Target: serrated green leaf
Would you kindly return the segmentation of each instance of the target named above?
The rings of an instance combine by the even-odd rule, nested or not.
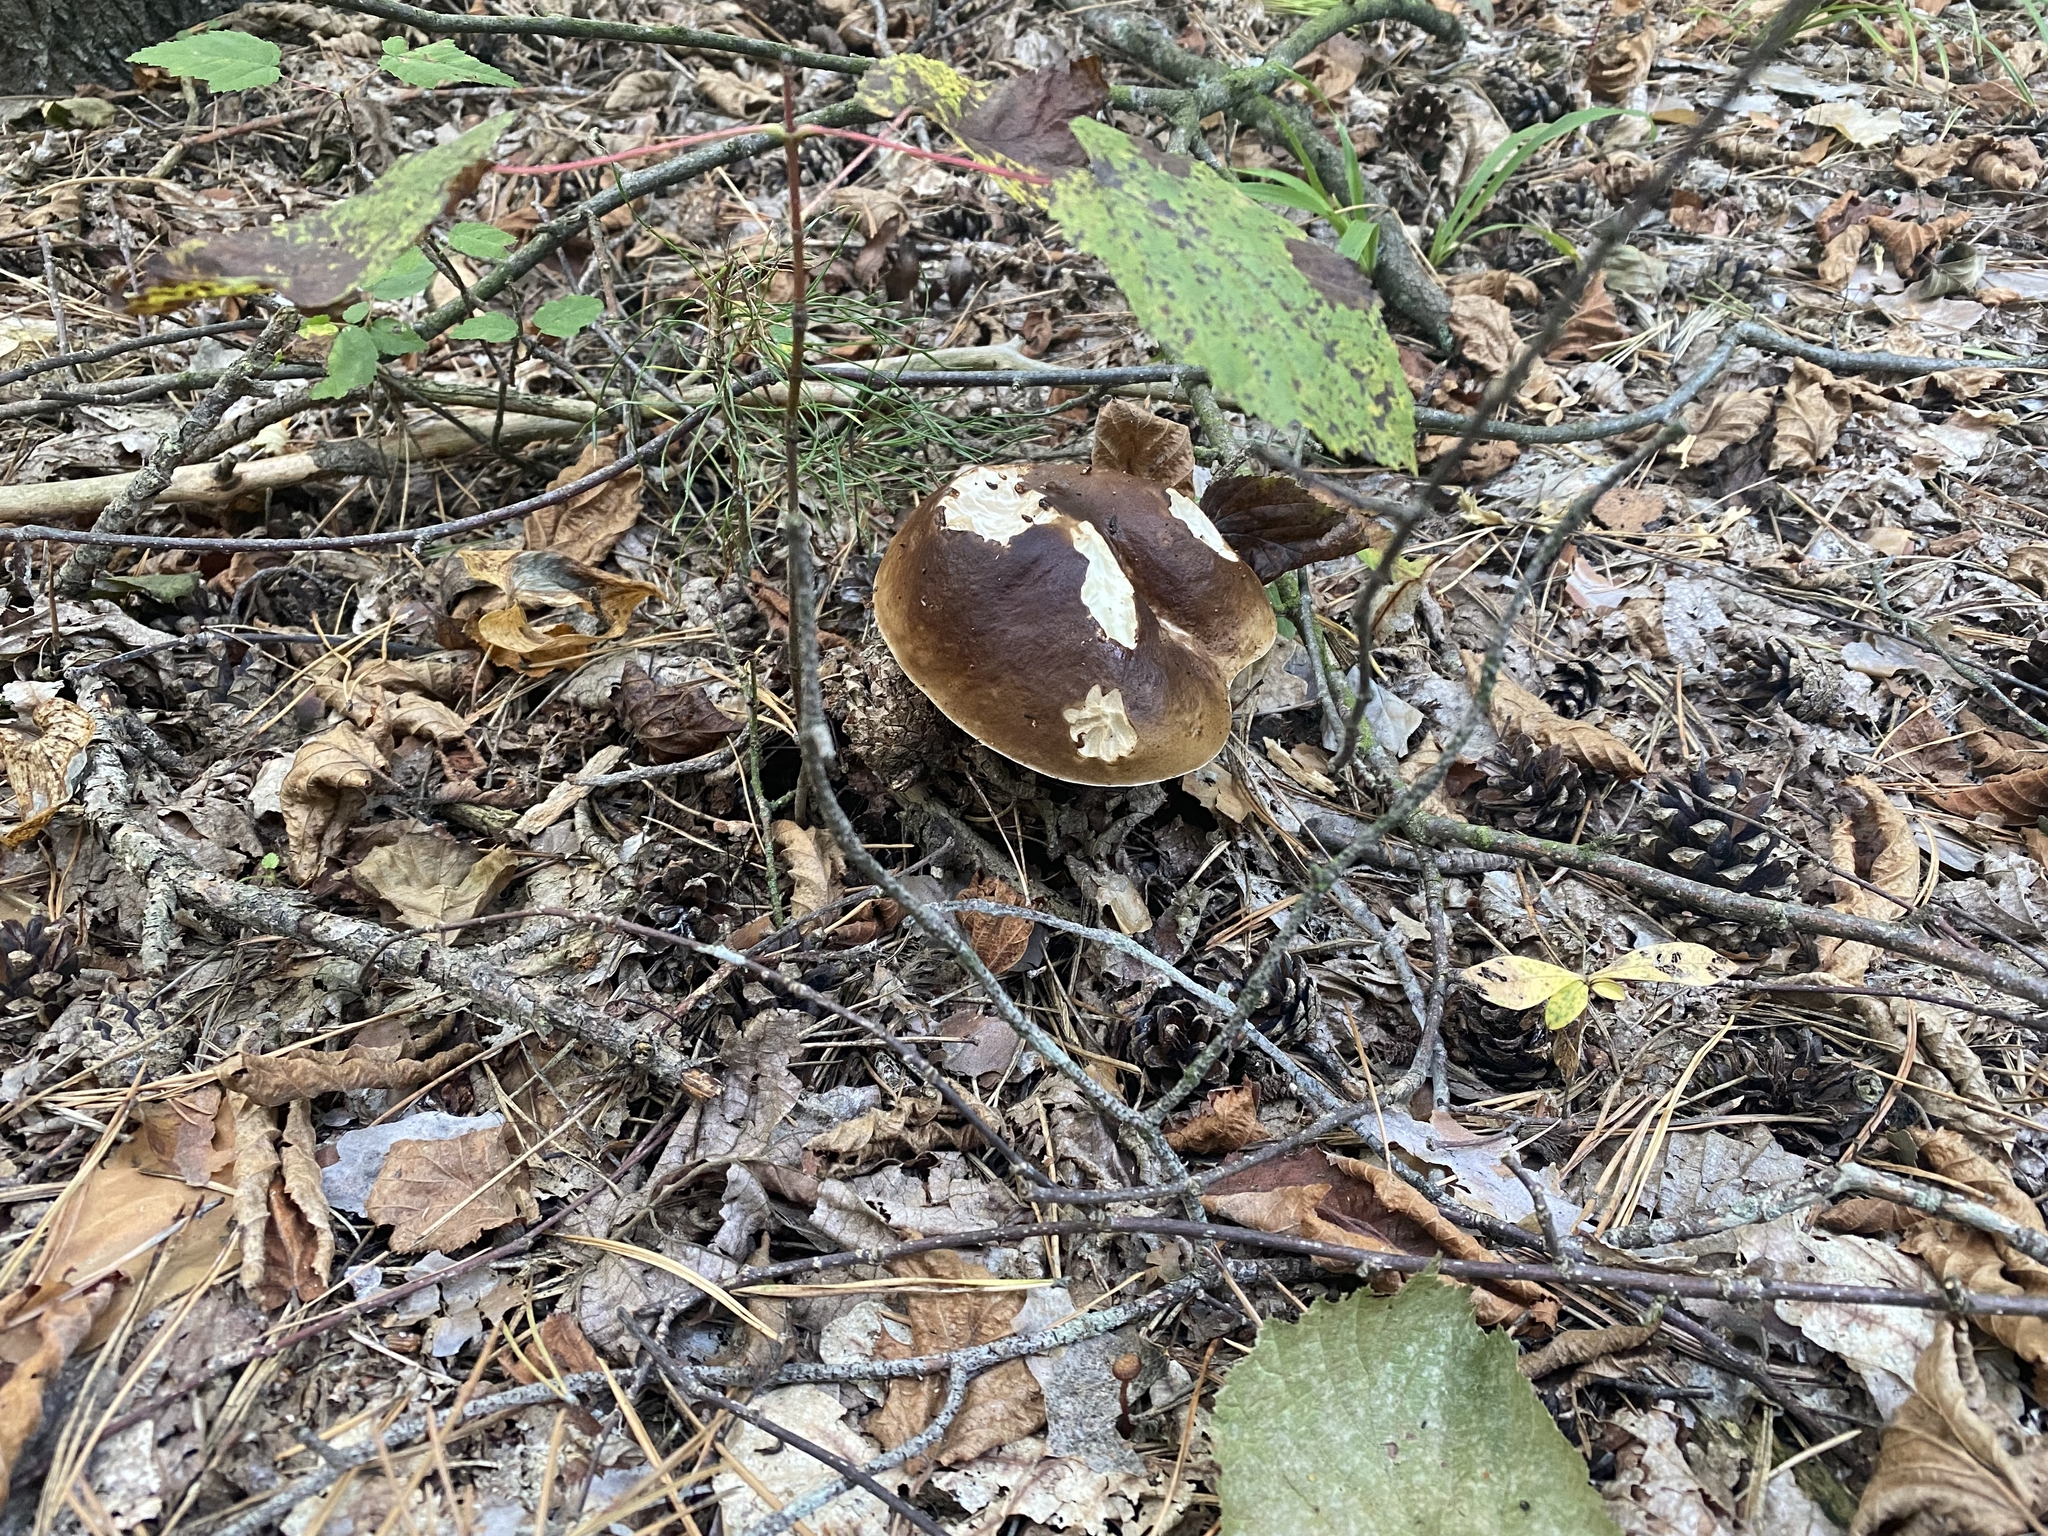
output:
[[[517,324],[511,317],[500,313],[488,312],[475,315],[451,327],[447,333],[452,339],[497,343],[510,342],[517,334]]]
[[[364,290],[375,299],[392,302],[416,296],[426,291],[438,273],[429,259],[415,247],[409,247],[382,272],[364,282]]]
[[[1594,974],[1593,980],[1640,981],[1693,986],[1711,986],[1725,980],[1733,973],[1733,962],[1704,946],[1681,941],[1638,948]]]
[[[603,301],[595,295],[571,295],[544,303],[534,312],[533,323],[542,334],[561,339],[573,337],[596,321],[603,310]]]
[[[271,85],[280,79],[281,52],[276,43],[234,30],[196,32],[130,53],[128,62],[155,66],[178,78],[199,78],[216,93]]]
[[[353,326],[339,328],[328,355],[326,375],[308,390],[309,398],[322,399],[338,398],[372,382],[380,357],[380,351],[376,341],[363,328]]]
[[[1498,1007],[1513,1009],[1529,1009],[1544,1004],[1566,986],[1580,980],[1576,972],[1540,960],[1512,954],[1503,954],[1463,970],[1463,978],[1489,1002]]]
[[[1389,467],[1414,468],[1413,402],[1374,292],[1357,266],[1254,202],[1215,172],[1185,157],[1166,155],[1092,119],[1076,118],[1070,127],[1091,158],[1087,169],[1058,177],[1049,190],[1051,207],[1072,242],[1104,261],[1142,324],[1176,359],[1205,367],[1216,390],[1276,426],[1306,425],[1333,453],[1369,455]]]
[[[1575,977],[1551,996],[1546,1005],[1544,1019],[1546,1026],[1553,1031],[1561,1030],[1577,1019],[1589,1004],[1589,987],[1585,981]]]
[[[448,233],[446,244],[458,253],[478,259],[499,260],[509,253],[515,243],[514,237],[506,231],[486,223],[476,222],[463,222],[454,226]]]
[[[1223,1536],[1405,1536],[1441,1532],[1467,1536],[1615,1536],[1615,1529],[1587,1478],[1585,1466],[1516,1368],[1517,1348],[1507,1336],[1477,1328],[1467,1293],[1424,1273],[1384,1300],[1361,1292],[1335,1304],[1317,1302],[1298,1323],[1268,1322],[1251,1354],[1233,1366],[1218,1396],[1212,1436],[1220,1468]]]
[[[389,270],[448,205],[467,193],[514,115],[496,115],[449,143],[398,159],[370,190],[292,221],[189,239],[150,258],[142,292],[129,306],[132,313],[155,314],[221,295],[276,291],[305,311],[333,309],[349,301],[366,279]]]
[[[470,83],[491,86],[516,87],[519,82],[507,73],[464,52],[452,40],[442,39],[418,48],[394,50],[390,44],[398,39],[387,39],[382,62],[384,70],[412,87],[431,88],[454,83]]]

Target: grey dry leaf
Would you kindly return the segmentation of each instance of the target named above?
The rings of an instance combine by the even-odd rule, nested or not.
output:
[[[1504,736],[1517,733],[1529,737],[1540,748],[1555,746],[1579,765],[1623,778],[1639,778],[1646,769],[1640,757],[1615,735],[1596,725],[1558,715],[1547,703],[1502,674],[1496,678],[1489,714],[1495,727]],[[1483,659],[1478,653],[1466,651],[1462,653],[1470,685],[1477,687]]]
[[[1520,344],[1507,306],[1496,299],[1477,292],[1452,296],[1449,326],[1467,360],[1490,379],[1506,372],[1517,354]]]
[[[606,559],[619,539],[634,526],[640,515],[643,473],[637,466],[562,503],[529,512],[524,525],[524,546],[529,550],[547,550],[593,566]],[[557,489],[611,465],[618,457],[613,439],[587,444],[576,461],[557,474],[548,488]]]
[[[344,835],[366,803],[369,792],[388,766],[382,753],[352,725],[344,722],[301,744],[294,755],[280,791],[289,849],[288,872],[296,883],[303,885],[318,875],[328,857],[339,851]]]
[[[95,733],[92,717],[75,702],[51,697],[35,704],[30,717],[39,734],[31,739],[11,731],[0,732],[0,754],[16,799],[20,823],[0,836],[0,846],[15,847],[39,835],[53,816],[71,797],[71,769]]]
[[[792,887],[789,902],[791,918],[800,918],[824,907],[838,896],[842,859],[836,844],[822,831],[803,828],[793,821],[781,820],[773,823],[771,829],[774,843],[783,856]]]
[[[1681,462],[1686,468],[1710,463],[1728,448],[1752,440],[1771,417],[1774,390],[1729,391],[1717,397],[1708,405],[1689,438],[1681,446]]]
[[[1174,488],[1192,497],[1195,462],[1190,431],[1184,424],[1154,415],[1148,407],[1134,400],[1111,398],[1098,412],[1091,454],[1091,470],[1111,469],[1134,475]]]
[[[635,114],[665,106],[672,96],[676,78],[670,71],[659,69],[645,69],[630,72],[620,77],[612,86],[606,97],[603,110],[608,114]]]
[[[699,95],[717,111],[729,117],[746,119],[774,102],[772,93],[728,71],[700,68],[695,83]]]
[[[417,929],[470,920],[484,911],[518,872],[519,856],[503,847],[482,853],[447,836],[433,833],[410,833],[367,854],[350,872],[356,884],[396,909],[399,925]]]
[[[1940,1532],[1944,1536],[2014,1536],[2041,1529],[2040,1518],[2048,1513],[2048,1441],[2024,1428],[1987,1395],[1963,1321],[1944,1317],[1915,1371],[1915,1390],[1884,1432],[1877,1466],[1861,1497],[1849,1536],[1889,1536],[1893,1533]]]
[[[444,1140],[410,1140],[394,1142],[363,1204],[371,1220],[393,1228],[389,1244],[394,1252],[451,1251],[475,1241],[485,1232],[523,1218],[531,1206],[523,1167],[515,1169],[504,1126],[491,1126]]]

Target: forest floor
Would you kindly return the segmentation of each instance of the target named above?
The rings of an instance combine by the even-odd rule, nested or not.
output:
[[[2048,1138],[2040,1022],[2048,1011],[2048,417],[2043,415],[2048,24],[2030,1],[1826,0],[1765,55],[1771,8],[1505,3],[1435,37],[1390,5],[1321,41],[1267,92],[1357,171],[1423,287],[1381,290],[1418,421],[1419,474],[1340,455],[1173,370],[1117,284],[1018,181],[914,113],[838,117],[876,56],[925,55],[978,80],[1100,92],[1082,111],[1233,173],[1325,248],[1366,230],[1238,100],[1170,126],[1144,92],[1268,58],[1305,18],[1232,0],[1158,10],[1034,0],[767,0],[456,9],[433,31],[342,6],[263,0],[221,21],[277,65],[239,90],[138,63],[133,86],[0,104],[0,698],[0,917],[0,1459],[7,1531],[289,1536],[1108,1532],[1160,1536],[1309,1528],[1252,1496],[1281,1460],[1331,1481],[1331,1530],[1431,1493],[1380,1488],[1398,1444],[1358,1426],[1421,1373],[1372,1356],[1262,1446],[1252,1370],[1311,1316],[1438,1261],[1526,1378],[1445,1396],[1490,1426],[1537,1402],[1615,1526],[1628,1533],[2026,1532],[2048,1522]],[[1208,765],[1152,785],[1094,788],[1033,774],[950,725],[899,671],[872,618],[877,564],[914,507],[967,465],[1135,469],[1196,494],[1285,467],[1303,523],[1269,534],[1278,640],[1234,681],[1229,742]],[[504,112],[511,118],[373,307],[281,329],[256,285],[161,289],[349,199]],[[781,122],[788,108],[869,133],[801,141],[804,265],[794,266],[784,148],[731,130]],[[807,366],[907,364],[907,387],[816,376],[783,408],[799,270]],[[814,639],[830,786],[805,776],[803,654]],[[782,529],[792,484],[817,565],[815,626]],[[407,83],[451,39],[468,83]],[[1344,749],[1360,687],[1371,757]]]

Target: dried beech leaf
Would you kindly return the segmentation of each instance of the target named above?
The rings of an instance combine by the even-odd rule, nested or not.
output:
[[[1168,1143],[1178,1151],[1200,1155],[1221,1155],[1235,1152],[1255,1143],[1274,1139],[1273,1133],[1261,1123],[1257,1110],[1257,1095],[1251,1084],[1247,1083],[1210,1092],[1204,1104],[1181,1125],[1167,1134]]]
[[[2029,824],[2048,811],[2048,767],[2001,775],[1980,784],[1949,791],[1941,800],[1944,809],[1967,816],[1993,814],[2010,824]]]
[[[976,953],[993,974],[1004,975],[1022,961],[1029,947],[1035,926],[1029,919],[971,912],[959,912],[956,919]],[[1014,906],[1026,906],[1023,895],[995,877],[983,875],[961,890],[959,899],[963,901],[981,901]]]
[[[951,1467],[1035,1431],[1046,1422],[1043,1394],[1026,1363],[1011,1359],[976,1377],[967,1389],[962,1408],[943,1436],[935,1460]],[[908,1295],[902,1304],[910,1319],[912,1337],[908,1347],[884,1338],[877,1357],[896,1358],[944,1352],[990,1342],[1011,1334],[1025,1298],[1021,1291],[968,1288]],[[945,1383],[939,1376],[891,1380],[884,1405],[869,1419],[867,1429],[886,1447],[898,1446],[925,1428],[945,1398]],[[989,1280],[989,1271],[949,1249],[897,1260],[889,1267],[898,1277],[935,1279],[958,1283]],[[931,1464],[928,1457],[904,1464],[912,1472]]]
[[[423,1060],[400,1059],[395,1048],[357,1045],[339,1053],[296,1052],[283,1055],[237,1055],[216,1069],[224,1086],[260,1106],[274,1107],[328,1093],[374,1090],[411,1091],[452,1072],[484,1049],[478,1044],[459,1045]]]
[[[393,1228],[389,1247],[400,1253],[458,1249],[475,1241],[485,1232],[520,1219],[527,1204],[525,1170],[514,1166],[505,1126],[492,1126],[442,1140],[404,1140],[393,1144],[363,1204],[371,1220]]]
[[[1997,190],[2020,192],[2032,190],[2042,180],[2043,162],[2040,153],[2029,139],[2016,137],[1996,139],[1973,157],[1969,164],[1969,173],[1975,179]]]
[[[568,501],[529,513],[524,523],[524,540],[527,550],[545,550],[594,567],[607,558],[616,542],[637,523],[641,508],[643,473],[637,466],[600,485],[585,490]],[[611,440],[587,444],[576,461],[557,474],[548,486],[552,491],[606,467],[615,461],[618,454]]]
[[[13,1366],[11,1375],[0,1388],[0,1488],[4,1488],[24,1447],[44,1424],[44,1396],[69,1358],[87,1338],[118,1287],[111,1279],[92,1286],[81,1294],[56,1300],[34,1321],[35,1341],[33,1352]]]
[[[267,1265],[270,1283],[280,1289],[279,1305],[287,1292],[305,1303],[318,1299],[328,1288],[335,1247],[331,1210],[326,1199],[308,1100],[300,1099],[289,1107],[281,1156],[281,1172],[271,1191],[270,1259]]]
[[[1886,1536],[1890,1533],[1939,1533],[1943,1536],[2014,1536],[2039,1531],[2048,1512],[2048,1442],[2027,1431],[1987,1395],[1964,1322],[1943,1317],[1915,1372],[1915,1390],[1884,1431],[1877,1465],[1862,1494],[1849,1536]]]
[[[1796,358],[1775,413],[1770,468],[1814,468],[1830,454],[1853,407],[1851,392],[1826,369]]]
[[[497,604],[468,619],[468,629],[491,661],[537,675],[580,662],[594,644],[622,636],[639,606],[659,593],[653,586],[596,569],[586,563],[553,551],[463,550],[458,559],[472,582],[497,588]]]
[[[793,821],[781,820],[772,824],[771,831],[776,848],[783,854],[791,884],[789,907],[792,918],[800,918],[824,907],[837,898],[842,864],[837,844],[823,831],[802,828]]]
[[[1493,1252],[1445,1219],[1428,1200],[1384,1167],[1308,1148],[1234,1173],[1217,1182],[1203,1200],[1205,1210],[1257,1230],[1290,1234],[1370,1252],[1436,1255],[1469,1260],[1496,1260]],[[1473,1289],[1475,1311],[1482,1326],[1504,1326],[1524,1320],[1555,1321],[1558,1304],[1539,1287],[1518,1281],[1498,1281]],[[1400,1287],[1400,1276],[1376,1276],[1374,1288],[1386,1292]]]
[[[1839,291],[1846,287],[1870,241],[1871,233],[1868,223],[1860,223],[1849,227],[1826,242],[1817,269],[1818,280],[1822,286]]]
[[[1900,1243],[1901,1250],[1919,1256],[1945,1286],[2004,1295],[2048,1296],[2048,1267],[1992,1235],[1937,1217],[1920,1217]],[[2036,1204],[2018,1188],[2007,1170],[1975,1150],[1959,1131],[1944,1129],[1918,1134],[1922,1162],[1947,1184],[1964,1186],[1980,1201],[2015,1225],[2037,1233],[2047,1232]],[[2035,1369],[2036,1391],[2048,1383],[2048,1318],[2032,1316],[1984,1316],[1977,1323]]]
[[[614,709],[654,763],[683,761],[710,753],[730,737],[744,731],[744,724],[717,708],[701,685],[673,686],[656,683],[636,662],[627,666],[614,697]]]
[[[1968,224],[1971,214],[1962,212],[1923,222],[1874,216],[1868,222],[1872,235],[1883,247],[1892,264],[1902,277],[1916,278],[1924,273],[1929,257]]]
[[[2048,767],[2048,746],[2017,733],[1995,728],[1968,709],[1958,712],[1956,724],[1963,748],[1978,772],[1988,778],[2027,772]]]
[[[1091,470],[1109,469],[1135,475],[1193,496],[1195,462],[1190,431],[1184,424],[1154,415],[1147,406],[1133,400],[1113,398],[1103,405],[1096,420],[1091,456]]]
[[[1367,548],[1374,525],[1359,512],[1329,507],[1287,476],[1241,476],[1213,480],[1201,499],[1201,508],[1234,551],[1252,567],[1262,583],[1270,583],[1286,572]]]
[[[1707,407],[1692,436],[1682,444],[1681,462],[1688,467],[1710,463],[1728,448],[1754,439],[1771,416],[1774,392],[1770,390],[1729,391],[1715,398]]]
[[[1620,319],[1614,298],[1607,291],[1604,272],[1595,274],[1582,296],[1578,309],[1564,326],[1557,343],[1548,355],[1552,361],[1579,358],[1594,359],[1630,334]]]
[[[518,873],[519,859],[511,850],[502,848],[481,852],[440,833],[410,833],[365,855],[350,872],[355,883],[396,910],[399,925],[416,929],[469,920],[482,913]]]
[[[1947,141],[1906,147],[1893,159],[1893,169],[1917,188],[1949,175],[1960,165],[1972,158],[1986,142],[1983,136],[1957,141]]]
[[[344,837],[387,766],[383,754],[353,726],[344,722],[303,743],[296,751],[280,792],[289,848],[288,871],[295,882],[305,884],[319,874],[328,857],[339,852]]]
[[[1587,88],[1597,101],[1621,102],[1634,88],[1646,82],[1657,55],[1657,41],[1653,19],[1639,12],[1622,17],[1617,27],[1597,40],[1586,61]]]
[[[1448,323],[1463,355],[1486,377],[1494,378],[1506,373],[1521,348],[1510,313],[1504,302],[1476,293],[1453,295]]]
[[[1920,855],[1910,822],[1873,781],[1861,777],[1845,780],[1841,790],[1850,807],[1848,815],[1836,819],[1831,830],[1831,861],[1908,905],[1902,907],[1857,882],[1837,877],[1835,911],[1888,921],[1902,921],[1916,900],[1920,883]],[[1876,952],[1871,945],[1825,936],[1816,942],[1820,972],[1849,986],[1860,985]]]
[[[1490,712],[1493,725],[1503,735],[1519,733],[1530,738],[1540,748],[1555,746],[1579,765],[1623,778],[1641,777],[1646,767],[1636,753],[1618,738],[1601,727],[1558,715],[1548,704],[1502,674],[1496,678]],[[1484,659],[1475,652],[1462,652],[1469,680],[1476,689]]]

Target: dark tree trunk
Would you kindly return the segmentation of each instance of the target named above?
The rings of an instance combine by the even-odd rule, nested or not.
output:
[[[0,95],[67,93],[86,84],[126,85],[132,79],[125,55],[166,39],[223,8],[216,0],[0,0]]]

